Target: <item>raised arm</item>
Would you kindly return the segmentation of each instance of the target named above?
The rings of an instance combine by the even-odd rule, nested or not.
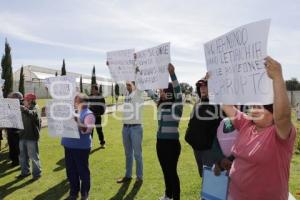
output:
[[[233,124],[234,124],[234,120],[237,110],[233,105],[222,105],[222,109],[225,113],[228,118],[230,119]]]
[[[291,116],[291,110],[285,84],[282,73],[281,64],[279,63],[275,60],[270,57],[266,57],[268,58],[265,58],[265,65],[268,76],[273,80],[273,89],[274,93],[273,112],[274,122],[276,127],[277,133],[280,138],[284,139],[288,138],[292,127]]]
[[[173,65],[170,63],[169,62],[168,69],[169,73],[171,78],[174,91],[174,94],[176,102],[182,102],[182,94],[180,85],[178,81],[175,73],[175,69]]]

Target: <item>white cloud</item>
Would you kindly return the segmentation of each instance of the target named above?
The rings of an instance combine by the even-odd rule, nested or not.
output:
[[[28,6],[38,11],[18,9],[13,9],[0,12],[0,35],[7,36],[13,39],[24,41],[23,43],[16,42],[13,47],[15,54],[14,63],[34,62],[40,59],[38,63],[43,66],[51,66],[53,62],[61,66],[61,59],[55,61],[56,57],[63,58],[67,53],[71,71],[84,72],[94,64],[99,67],[104,65],[106,51],[121,49],[134,48],[138,51],[147,48],[169,41],[171,42],[172,61],[176,66],[181,77],[188,82],[197,80],[198,74],[205,73],[205,61],[203,49],[203,43],[229,31],[238,26],[264,18],[272,18],[269,45],[269,53],[285,65],[284,72],[288,77],[291,75],[300,76],[300,72],[294,68],[300,63],[299,49],[300,45],[300,27],[298,23],[300,4],[291,0],[286,2],[276,0],[270,1],[247,0],[243,1],[231,0],[220,4],[220,1],[202,1],[198,0],[184,1],[175,0],[171,1],[161,1],[157,0],[147,1],[112,1],[108,0],[102,1],[93,0],[88,2],[64,0],[60,2],[59,7],[53,5],[53,1],[44,1],[40,8],[32,1],[27,1]],[[38,51],[37,47],[31,44],[40,44],[53,47],[46,51],[37,56],[33,55],[25,59],[21,53],[28,50],[27,43],[30,51]],[[108,71],[102,71],[108,75]]]

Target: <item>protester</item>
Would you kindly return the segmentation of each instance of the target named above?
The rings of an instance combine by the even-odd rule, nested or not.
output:
[[[77,199],[80,190],[82,200],[87,200],[89,195],[90,187],[90,179],[89,160],[89,156],[92,144],[91,141],[91,134],[93,129],[95,125],[95,118],[92,111],[88,109],[88,96],[84,94],[78,94],[75,98],[75,108],[79,114],[75,116],[75,120],[78,124],[79,134],[80,138],[62,138],[61,143],[64,147],[65,153],[65,158],[66,172],[68,180],[70,184],[70,194],[67,200],[73,200]]]
[[[291,121],[291,111],[284,80],[282,75],[281,66],[278,62],[267,56],[265,63],[267,73],[273,82],[274,100],[273,104],[261,106],[257,105],[250,108],[250,117],[239,111],[234,106],[224,105],[223,109],[232,120],[235,127],[239,132],[238,136],[232,149],[233,154],[235,158],[232,165],[230,172],[229,199],[234,200],[262,199],[283,200],[288,199],[288,185],[290,164],[293,151],[293,145],[295,140],[296,130]]]
[[[8,128],[7,131],[7,138],[9,149],[9,157],[12,162],[11,163],[11,167],[14,167],[19,165],[19,156],[20,152],[19,147],[19,137],[21,130],[13,128]],[[9,98],[19,99],[20,103],[20,105],[23,105],[23,97],[22,93],[18,92],[13,92],[8,95],[8,99]]]
[[[122,135],[126,161],[126,169],[125,176],[117,180],[117,183],[122,183],[126,182],[131,181],[132,177],[133,155],[136,162],[136,182],[143,182],[143,168],[142,145],[143,134],[142,119],[142,109],[144,101],[144,91],[138,90],[135,85],[135,82],[127,81],[126,84],[127,94],[125,95],[125,99],[123,107],[123,124]],[[107,66],[109,66],[109,62],[106,62]]]
[[[175,74],[174,66],[170,63],[168,69],[172,81],[173,82],[169,84],[167,89],[160,90],[160,97],[157,103],[158,111],[158,121],[157,142],[156,146],[157,154],[164,176],[165,188],[165,192],[164,196],[159,199],[162,200],[169,200],[171,199],[176,200],[180,200],[180,182],[177,171],[177,165],[179,157],[181,150],[181,146],[179,140],[179,133],[178,128],[183,109],[182,96],[181,89],[179,83]],[[148,92],[152,99],[157,100],[156,94]]]
[[[91,95],[89,98],[89,104],[90,102],[89,108],[93,113],[95,117],[95,128],[97,132],[100,144],[100,148],[105,148],[105,141],[102,126],[102,117],[101,117],[105,112],[106,107],[105,104],[105,100],[103,96],[99,93],[98,86],[96,85],[92,85],[91,91]],[[92,135],[93,136],[94,129],[93,128]]]
[[[21,174],[16,178],[24,178],[30,175],[29,160],[33,161],[32,162],[32,172],[33,180],[38,180],[41,176],[41,168],[39,156],[39,148],[38,143],[40,131],[41,124],[40,123],[40,118],[38,112],[38,107],[36,103],[36,96],[31,93],[27,93],[24,98],[24,105],[21,105],[22,118],[24,129],[20,131],[19,140],[20,157],[19,158],[21,169]]]
[[[218,161],[224,157],[220,149],[219,143],[216,138],[217,129],[219,125],[221,120],[221,116],[220,107],[217,105],[213,105],[209,103],[207,81],[207,76],[196,83],[196,88],[198,96],[200,101],[196,102],[186,131],[185,139],[192,147],[194,151],[194,155],[197,163],[199,174],[202,178],[203,169],[203,165],[211,167]]]
[[[128,93],[125,97],[125,100],[123,108],[123,127],[122,131],[124,148],[126,160],[126,171],[125,176],[116,182],[121,183],[131,180],[132,176],[133,154],[136,162],[136,171],[137,181],[143,181],[143,165],[142,150],[143,128],[141,125],[142,121],[142,107],[144,100],[143,95],[143,91],[136,89],[134,82],[126,82],[126,86]]]

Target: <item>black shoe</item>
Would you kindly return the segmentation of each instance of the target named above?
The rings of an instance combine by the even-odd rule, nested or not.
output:
[[[66,198],[63,200],[77,200],[78,196],[75,196],[71,195]]]
[[[11,168],[13,168],[17,166],[19,166],[19,162],[12,162],[10,165]]]
[[[15,177],[18,179],[22,179],[27,177],[31,175],[30,173],[26,174],[21,174]]]
[[[88,200],[88,196],[81,196],[81,200]]]
[[[39,176],[35,176],[31,179],[34,181],[35,181],[41,178],[41,175],[37,175]]]
[[[132,179],[131,177],[124,177],[119,179],[118,178],[117,183],[121,184],[120,183],[130,182]]]

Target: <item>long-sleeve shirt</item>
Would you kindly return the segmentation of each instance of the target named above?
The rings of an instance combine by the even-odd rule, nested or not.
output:
[[[32,140],[37,141],[39,138],[39,131],[40,125],[39,111],[37,106],[35,106],[28,109],[22,109],[22,119],[24,127],[24,129],[22,130],[20,130],[20,136],[19,134],[20,140]]]
[[[181,88],[180,87],[179,83],[175,74],[170,76],[172,77],[171,78],[174,92],[175,102],[172,103],[172,106],[167,107],[169,108],[164,108],[164,106],[160,107],[159,108],[157,115],[158,115],[158,122],[157,139],[179,139],[179,133],[178,128],[183,109],[182,96]],[[148,92],[148,93],[153,100],[157,100],[157,96]]]
[[[141,90],[136,89],[129,94],[125,96],[125,100],[123,108],[123,123],[126,124],[141,124],[142,122],[142,111],[144,100],[144,96],[143,98],[144,91],[139,91]]]

